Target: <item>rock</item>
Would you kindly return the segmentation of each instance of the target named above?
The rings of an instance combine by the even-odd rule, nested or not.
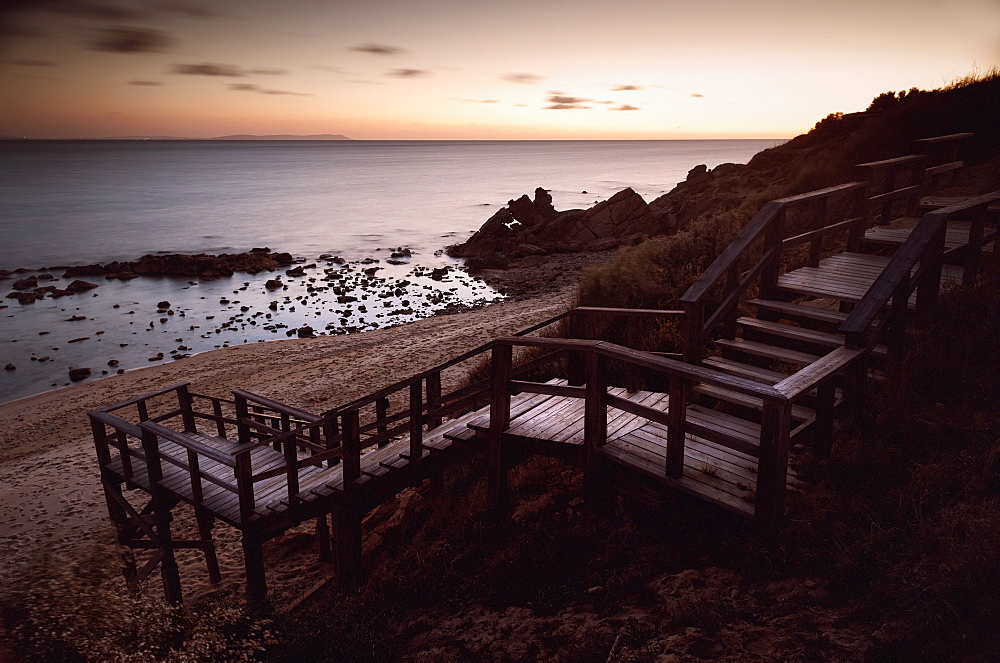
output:
[[[16,366],[12,363],[7,363],[5,366],[5,370],[8,371],[12,371],[16,370]]]
[[[292,277],[303,277],[305,274],[303,266],[299,266],[294,268],[290,269],[285,272],[287,276]]]
[[[43,280],[54,280],[57,278],[56,277],[49,273],[44,273],[37,275],[36,279],[40,281]]]
[[[306,325],[297,329],[295,333],[300,338],[311,338],[315,337],[315,331],[311,326]]]
[[[33,276],[24,279],[16,280],[13,284],[13,288],[16,290],[27,290],[35,288],[38,286],[37,277]]]
[[[98,287],[97,284],[92,283],[81,280],[75,280],[69,284],[65,290],[70,293],[78,293],[87,291]]]
[[[332,259],[334,263],[339,265],[343,265],[347,264],[347,260],[341,257],[337,256]]]
[[[263,248],[252,248],[249,253],[269,253],[271,252],[270,248],[266,247],[261,247]]]
[[[705,164],[700,164],[691,169],[688,173],[686,180],[689,182],[705,178],[711,173]]]
[[[513,259],[550,252],[593,251],[607,250],[620,244],[624,238],[640,233],[646,236],[670,234],[676,226],[676,219],[667,207],[648,205],[640,195],[631,189],[626,189],[586,210],[556,211],[552,206],[551,197],[546,189],[538,188],[532,201],[526,196],[509,202],[507,207],[498,211],[465,243],[447,248],[449,255],[467,258],[467,269],[504,268]]]
[[[69,318],[64,321],[66,321],[70,322],[86,320],[86,316],[78,315],[74,315]]]
[[[120,361],[116,359],[112,359],[107,362],[108,367],[114,367],[119,365]]]
[[[160,309],[169,309],[170,305],[171,305],[169,301],[165,300],[164,300],[157,303],[157,308]]]
[[[66,342],[69,343],[76,343],[81,342],[87,340],[89,340],[89,337],[81,337],[73,339],[72,339]]]
[[[70,381],[76,382],[84,379],[90,376],[92,372],[90,367],[81,367],[79,368],[70,368],[68,374]]]
[[[38,295],[33,292],[11,292],[6,297],[10,299],[17,299],[22,304],[27,304],[34,303],[38,299]]]
[[[265,282],[265,288],[268,290],[273,290],[282,288],[285,285],[278,279],[270,279]]]

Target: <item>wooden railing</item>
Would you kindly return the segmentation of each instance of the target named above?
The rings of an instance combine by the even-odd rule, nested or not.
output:
[[[853,182],[768,202],[736,238],[681,297],[680,302],[684,310],[683,341],[683,359],[690,363],[700,363],[704,338],[717,327],[722,327],[722,336],[730,338],[734,337],[739,304],[750,287],[757,284],[761,297],[767,297],[771,294],[782,271],[784,250],[808,243],[807,265],[816,266],[821,258],[824,238],[841,233],[847,233],[846,247],[853,250],[860,246],[866,226],[865,208],[867,203],[866,183]],[[849,198],[841,213],[832,213],[830,200],[841,196]],[[708,310],[710,299],[716,289],[722,289],[721,300],[712,311]],[[795,224],[785,223],[791,210],[806,212]]]
[[[412,466],[418,466],[424,455],[423,439],[425,434],[440,426],[444,418],[467,412],[491,397],[492,380],[487,378],[442,394],[442,374],[448,369],[493,352],[497,342],[490,341],[449,360],[375,392],[325,412],[324,417],[333,432],[330,439],[342,446],[345,490],[351,490],[361,478],[361,451],[373,447],[386,445],[396,438],[409,436],[409,450],[403,455]],[[593,318],[624,317],[629,325],[635,320],[658,318],[676,319],[682,315],[682,311],[577,307],[515,333],[513,337],[526,338],[531,334],[546,331],[585,335],[588,328],[586,321]],[[511,367],[511,376],[518,377],[524,376],[558,359],[565,359],[572,383],[583,384],[581,359],[571,353],[556,351],[527,359]],[[524,343],[537,348],[545,345]],[[560,330],[560,322],[567,326]]]
[[[963,285],[973,285],[978,273],[983,247],[988,243],[1000,241],[1000,232],[986,227],[991,205],[1000,199],[999,190],[924,215],[863,298],[839,328],[845,336],[847,346],[853,348],[869,348],[884,340],[889,344],[890,357],[900,358],[909,314],[909,299],[916,289],[915,313],[919,319],[927,320],[932,316],[938,300],[945,247],[946,224],[949,219],[967,219],[970,223],[969,243],[963,250]],[[889,316],[879,315],[889,306]]]
[[[511,395],[518,392],[537,393],[585,399],[584,430],[585,464],[591,465],[598,451],[607,441],[608,407],[615,408],[667,426],[668,434],[664,475],[676,479],[682,476],[686,434],[699,436],[759,458],[755,518],[764,525],[777,523],[782,514],[787,471],[791,405],[815,389],[823,388],[861,356],[861,351],[838,348],[806,369],[772,386],[702,367],[603,341],[571,339],[508,337],[495,340],[492,352],[493,381],[491,391],[489,445],[491,503],[498,504],[503,501],[507,490],[502,460],[502,437],[511,422]],[[756,446],[737,441],[711,428],[686,419],[688,398],[698,383],[721,387],[764,401],[760,443]],[[513,348],[526,346],[582,355],[585,368],[585,386],[563,386],[514,380]],[[610,361],[620,361],[660,372],[669,378],[669,409],[664,412],[608,393],[606,364]]]

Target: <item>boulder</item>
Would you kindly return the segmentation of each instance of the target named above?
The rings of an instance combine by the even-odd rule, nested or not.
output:
[[[64,290],[73,294],[87,291],[98,287],[98,285],[96,284],[81,280],[74,280]]]
[[[16,280],[13,284],[13,288],[16,290],[26,290],[33,289],[38,287],[38,282],[37,277],[33,276],[24,279]]]

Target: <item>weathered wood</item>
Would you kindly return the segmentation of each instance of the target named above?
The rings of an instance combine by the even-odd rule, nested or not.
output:
[[[421,382],[415,382],[410,385],[409,392],[409,450],[412,467],[416,467],[423,454],[423,398]]]
[[[508,428],[510,421],[510,378],[513,346],[509,344],[498,344],[493,348],[491,363],[493,382],[490,409],[490,423],[488,443],[489,473],[488,489],[490,506],[495,509],[501,507],[506,500],[508,491],[507,475],[502,444],[502,434]]]
[[[766,403],[762,419],[758,479],[756,492],[755,521],[764,528],[773,529],[779,524],[784,514],[784,501],[788,460],[788,447],[790,420],[788,407],[780,403]]]

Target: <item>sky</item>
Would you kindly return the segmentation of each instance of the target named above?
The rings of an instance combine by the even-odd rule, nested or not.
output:
[[[206,137],[233,134],[341,134],[357,139],[653,139],[786,138],[805,132],[829,113],[861,111],[881,92],[913,88],[932,89],[975,71],[986,71],[1000,64],[1000,0],[505,0],[501,3],[471,0],[0,0],[0,134],[42,138],[86,138],[135,135]]]

